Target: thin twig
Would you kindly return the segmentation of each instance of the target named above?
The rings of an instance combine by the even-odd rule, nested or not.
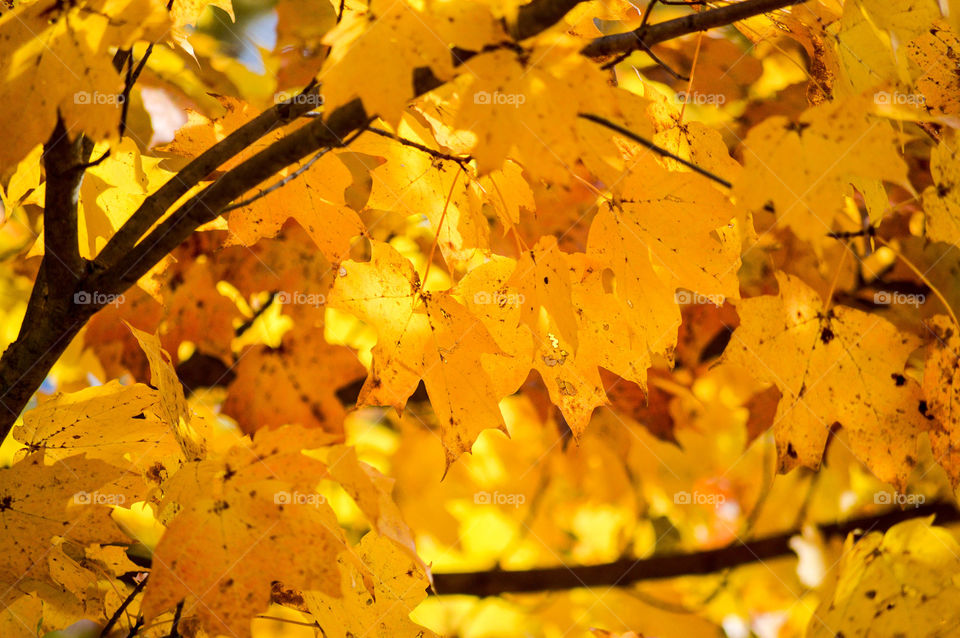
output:
[[[238,337],[242,336],[245,332],[251,328],[258,318],[264,314],[270,308],[277,296],[277,291],[273,291],[265,303],[258,309],[257,309],[249,319],[235,329],[235,336]]]
[[[150,575],[147,575],[138,583],[117,609],[107,622],[101,631],[100,636],[102,638],[108,635],[114,626],[119,620],[123,613],[136,596],[142,591]]]
[[[226,213],[231,211],[248,205],[283,187],[304,173],[318,160],[334,147],[327,147],[322,149],[308,160],[294,172],[268,187],[260,191],[255,195],[249,198],[233,204],[222,209],[221,213]],[[353,133],[350,137],[343,141],[342,146],[347,146],[366,129],[359,129]]]
[[[132,53],[128,61],[127,74],[124,89],[122,95],[122,102],[121,106],[122,110],[119,130],[119,134],[122,139],[126,131],[126,126],[131,93],[133,87],[146,65],[146,64],[155,44],[151,42],[147,47],[143,56],[135,69],[131,72],[133,61]]]
[[[142,628],[144,624],[145,620],[143,616],[138,616],[138,617],[134,625],[129,630],[126,638],[134,638],[139,632]]]
[[[579,113],[578,117],[588,120],[606,127],[626,137],[652,151],[660,155],[674,160],[696,172],[728,188],[732,188],[732,184],[726,180],[684,159],[640,136],[627,129],[596,115],[587,113]]]
[[[182,599],[176,606],[170,632],[166,638],[180,638],[181,636],[177,628],[181,617],[184,605],[184,601]]]
[[[85,163],[78,165],[77,168],[83,170],[89,169],[97,166],[106,160],[110,155],[110,151],[111,150],[107,149],[102,156],[95,160]]]
[[[368,131],[377,135],[391,139],[398,142],[402,145],[417,149],[436,158],[451,161],[458,163],[461,167],[470,162],[473,158],[469,156],[457,156],[441,152],[418,143],[398,136],[388,131],[374,127],[368,127]]]
[[[319,151],[300,167],[295,171],[249,198],[235,203],[222,209],[222,213],[226,213],[249,205],[286,185],[301,175],[309,169],[314,163],[332,149],[328,147]]]
[[[133,70],[133,56],[131,50],[127,50],[124,65],[126,69],[125,74],[124,89],[120,95],[121,99],[121,116],[119,126],[119,137],[122,138],[126,130],[126,122],[128,114],[129,104],[129,97],[133,84],[132,72]]]
[[[841,231],[827,233],[827,237],[835,239],[848,239],[862,237],[873,237],[876,233],[876,227],[870,226],[858,231]]]
[[[149,57],[154,47],[154,42],[148,44],[143,56],[134,71],[133,66],[133,55],[132,50],[127,51],[126,66],[126,74],[121,105],[121,116],[119,128],[119,135],[121,139],[125,135],[129,106],[130,96],[132,89],[143,70]],[[169,0],[166,7],[167,11],[171,11],[174,0]]]

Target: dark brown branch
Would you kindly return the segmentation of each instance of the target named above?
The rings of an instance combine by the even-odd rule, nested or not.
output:
[[[46,177],[44,224],[44,253],[18,337],[4,352],[0,365],[0,440],[5,437],[16,418],[57,360],[93,312],[93,308],[76,305],[74,295],[84,274],[86,265],[79,252],[78,227],[78,209],[79,191],[93,144],[79,133],[72,141],[60,119],[44,148],[43,160]]]
[[[4,352],[0,366],[0,437],[5,437],[18,416],[57,360],[93,313],[92,306],[89,313],[83,308],[78,308],[76,314],[71,315],[61,310],[45,312],[33,300],[38,297],[33,294],[18,337]],[[45,277],[42,265],[35,289],[43,290]]]
[[[793,556],[789,540],[801,532],[796,530],[788,532],[722,548],[693,553],[661,555],[639,560],[623,559],[604,564],[584,566],[543,568],[521,571],[490,571],[459,573],[435,573],[433,577],[436,594],[443,595],[495,596],[509,592],[518,593],[565,590],[586,587],[626,586],[639,581],[673,578],[683,576],[712,574],[727,569],[751,563]],[[819,526],[820,532],[827,537],[844,537],[856,531],[886,531],[895,524],[915,518],[935,515],[937,524],[960,522],[960,512],[952,504],[936,503],[904,511],[896,510],[876,516],[870,516]]]
[[[62,119],[58,118],[54,131],[44,147],[43,159],[46,182],[44,225],[44,258],[52,294],[62,296],[68,288],[72,290],[82,273],[83,266],[79,250],[78,231],[78,215],[79,193],[85,166],[91,146],[80,133],[72,141]]]
[[[620,54],[642,48],[649,48],[659,43],[692,33],[708,30],[793,5],[800,4],[807,0],[746,0],[741,2],[651,25],[644,25],[635,30],[624,33],[599,37],[580,51],[583,55],[594,58]]]
[[[181,600],[177,605],[175,610],[170,632],[166,638],[181,638],[181,634],[179,633],[178,628],[184,605],[184,601]]]
[[[137,80],[144,69],[155,45],[155,42],[150,42],[136,68],[133,67],[133,61],[132,50],[125,50],[125,57],[115,58],[124,60],[126,67],[126,71],[124,87],[121,96],[121,117],[119,127],[119,135],[122,139],[126,131],[130,97],[133,88]],[[174,0],[169,0],[166,7],[168,13],[172,8]]]
[[[150,576],[146,576],[138,583],[113,614],[103,628],[100,634],[101,637],[107,636],[118,621],[124,612],[133,600],[143,589],[149,577]]]
[[[137,242],[163,215],[171,206],[191,189],[211,174],[222,164],[238,154],[272,130],[296,119],[314,107],[314,100],[295,99],[274,106],[248,122],[190,162],[171,179],[145,200],[108,242],[98,255],[95,261],[103,269],[115,263],[120,256],[132,249]],[[311,86],[303,93],[316,95],[317,87]]]
[[[534,36],[557,23],[561,19],[572,9],[583,0],[534,0],[527,4],[519,7],[517,20],[511,31],[511,35],[517,40],[522,40]]]
[[[220,211],[221,214],[247,206],[277,190],[304,174],[313,164],[333,148],[328,146],[322,149],[315,154],[308,160],[294,171],[268,187],[261,190],[251,197],[229,205]],[[365,129],[359,129],[337,146],[347,146]]]
[[[125,78],[124,88],[121,94],[121,116],[119,128],[119,134],[122,139],[126,131],[130,97],[133,88],[137,80],[144,69],[154,47],[154,43],[152,41],[147,47],[143,56],[134,70],[132,52],[127,60],[127,70]]]
[[[321,119],[312,121],[284,137],[231,170],[188,200],[148,234],[140,243],[120,257],[114,265],[93,277],[92,284],[96,290],[119,294],[132,285],[161,259],[179,245],[199,226],[216,218],[225,207],[238,196],[291,164],[324,147],[339,147],[351,133],[366,126],[370,121],[359,100],[355,100],[333,112],[326,121]]]

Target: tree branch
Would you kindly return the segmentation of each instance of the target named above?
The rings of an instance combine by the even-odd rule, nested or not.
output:
[[[259,191],[254,195],[246,199],[231,204],[223,208],[220,212],[221,214],[245,207],[281,188],[299,177],[308,170],[317,161],[333,148],[333,146],[327,146],[322,148],[292,173],[287,175],[270,186]],[[338,146],[347,147],[360,134],[365,130],[366,127],[354,131],[348,138],[343,140]]]
[[[711,574],[725,569],[762,561],[795,555],[788,542],[801,531],[794,531],[717,549],[691,553],[661,555],[639,560],[623,559],[604,564],[583,566],[542,568],[523,571],[489,571],[458,573],[433,573],[435,592],[439,595],[460,595],[495,596],[509,592],[518,593],[565,590],[586,587],[623,587],[639,581],[673,578],[683,576]],[[898,523],[915,518],[935,515],[937,523],[942,524],[960,521],[960,512],[951,503],[936,503],[904,511],[896,510],[875,516],[863,517],[842,522],[819,526],[820,533],[828,537],[844,537],[858,530],[866,532],[887,530]]]
[[[139,582],[107,621],[100,634],[101,638],[107,636],[110,632],[115,624],[119,621],[123,613],[136,596],[142,591],[150,575],[147,575]]]
[[[511,30],[511,34],[515,40],[522,40],[536,35],[555,24],[577,5],[584,0],[534,0],[527,4],[519,7],[517,21]]]
[[[71,140],[62,119],[58,117],[57,123],[51,136],[44,146],[43,160],[46,179],[44,222],[44,256],[51,294],[62,297],[62,292],[72,288],[81,277],[83,266],[79,250],[78,229],[78,214],[79,192],[83,177],[86,162],[93,145],[84,142],[85,138],[81,133]]]
[[[93,144],[80,133],[72,141],[60,118],[52,134],[44,146],[43,160],[45,172],[44,252],[25,315],[17,339],[4,352],[0,362],[0,439],[4,438],[20,412],[43,381],[51,368],[92,313],[92,308],[74,304],[74,294],[85,272],[85,264],[79,253],[78,224],[79,191]]]
[[[317,119],[294,131],[232,169],[184,203],[147,235],[143,240],[105,271],[95,274],[91,281],[96,290],[117,294],[121,293],[138,280],[167,254],[179,245],[199,226],[216,218],[229,203],[249,189],[320,148],[340,146],[350,133],[367,125],[370,120],[358,98],[334,111],[327,120]]]
[[[247,148],[272,130],[295,120],[314,107],[314,100],[294,99],[283,103],[277,104],[243,125],[189,163],[155,192],[146,198],[108,242],[95,259],[95,263],[102,268],[107,268],[116,262],[120,256],[132,249],[138,241],[164,214],[171,206],[191,189],[212,173],[221,165]],[[318,88],[311,84],[302,94],[318,94]]]
[[[801,4],[807,0],[746,0],[741,2],[651,25],[644,25],[635,30],[623,33],[599,37],[581,50],[582,55],[594,58],[630,52],[642,48],[648,48],[665,41],[689,34],[727,25],[745,19],[792,5]]]

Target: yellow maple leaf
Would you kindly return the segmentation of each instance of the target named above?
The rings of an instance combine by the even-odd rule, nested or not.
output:
[[[923,385],[927,403],[926,416],[935,420],[930,432],[931,444],[938,463],[944,467],[954,486],[960,484],[960,333],[951,319],[943,315],[937,315],[929,323],[929,329],[933,335],[927,349],[927,357],[924,368]]]
[[[59,394],[24,414],[23,424],[14,429],[13,437],[25,444],[28,451],[43,450],[49,459],[60,459],[79,454],[123,467],[132,464],[144,470],[165,457],[179,453],[179,448],[168,425],[154,414],[161,411],[161,399],[156,391],[142,384],[123,386],[117,381],[112,381],[103,386],[92,387],[68,394]]]
[[[339,445],[330,447],[327,459],[327,466],[330,477],[342,486],[356,503],[379,536],[389,539],[405,550],[429,578],[429,570],[417,556],[412,532],[403,520],[401,513],[391,496],[395,480],[385,476],[371,466],[358,459],[356,449]]]
[[[529,53],[521,58],[511,51],[500,49],[474,56],[467,65],[469,71],[456,81],[461,103],[454,123],[456,128],[471,131],[476,139],[472,154],[482,175],[501,167],[508,156],[516,160],[534,177],[563,181],[568,178],[570,167],[576,164],[581,153],[577,136],[570,134],[581,104],[593,104],[593,93],[606,93],[609,89],[605,75],[583,57],[564,55],[582,44],[566,36],[545,37]]]
[[[479,361],[502,395],[513,393],[524,382],[530,369],[536,370],[543,379],[551,401],[559,408],[574,435],[578,437],[585,431],[594,409],[607,402],[598,368],[602,354],[593,349],[596,344],[589,341],[576,347],[562,335],[556,321],[543,304],[547,302],[558,314],[569,313],[570,329],[579,340],[581,327],[576,317],[581,308],[573,306],[573,297],[561,298],[565,288],[572,296],[571,271],[576,275],[576,269],[570,266],[571,257],[556,249],[555,240],[550,236],[518,262],[504,258],[486,263],[470,271],[458,284],[458,289],[471,313],[482,321],[503,352],[484,353]]]
[[[945,115],[957,115],[960,111],[960,77],[957,73],[957,56],[956,51],[960,50],[960,41],[955,28],[951,29],[938,24],[907,44],[908,55],[924,73],[916,81],[916,86],[922,94],[923,100],[922,105],[929,110],[935,110]],[[960,6],[955,11],[960,14]]]
[[[960,612],[954,602],[960,593],[956,577],[960,564],[960,545],[947,529],[932,525],[933,517],[899,523],[885,533],[872,532],[858,539],[851,535],[845,542],[836,581],[812,617],[806,635],[812,638],[823,638],[841,635],[849,637],[884,636],[952,636],[960,619]]]
[[[332,48],[319,75],[326,112],[330,112],[359,96],[368,114],[379,116],[392,125],[397,123],[405,106],[414,96],[415,69],[427,66],[439,79],[448,79],[453,73],[452,56],[446,43],[432,26],[433,19],[406,1],[373,0],[365,12],[348,12],[340,23],[324,37],[323,42]],[[377,82],[357,82],[357,78],[377,78]]]
[[[639,385],[643,392],[647,391],[647,371],[653,363],[654,356],[659,355],[672,363],[681,317],[676,295],[662,284],[651,269],[634,271],[637,279],[618,280],[614,291],[609,290],[609,276],[605,277],[605,263],[588,257],[576,256],[571,262],[576,278],[573,300],[580,317],[580,348],[577,353],[578,360],[591,353],[597,365]],[[635,281],[645,280],[642,288],[635,287]]]
[[[408,217],[425,215],[431,226],[441,253],[452,268],[463,264],[478,252],[489,250],[489,225],[481,210],[481,194],[469,169],[451,160],[441,159],[419,149],[382,137],[370,135],[359,138],[352,146],[351,150],[383,157],[387,160],[371,170],[372,186],[366,207],[371,210],[396,212]],[[398,135],[406,141],[428,147],[437,146],[436,141],[410,117],[404,116],[398,129]]]
[[[834,41],[842,78],[847,91],[857,94],[882,84],[909,84],[910,76],[907,63],[907,51],[901,46],[928,30],[930,26],[940,15],[936,3],[923,0],[855,0],[844,3],[843,12]]]
[[[757,380],[775,383],[782,395],[773,424],[781,473],[800,465],[817,469],[832,426],[837,422],[847,433],[852,452],[869,467],[878,478],[902,487],[917,461],[917,438],[930,427],[921,412],[921,394],[919,384],[904,375],[907,358],[921,344],[916,337],[899,331],[886,319],[844,306],[826,308],[819,295],[799,279],[778,272],[779,295],[745,299],[737,306],[741,319],[724,354],[724,360],[748,368]]]
[[[930,168],[933,184],[923,191],[923,206],[926,219],[926,233],[930,240],[960,245],[960,152],[956,142],[960,137],[953,135],[947,135],[936,148],[932,149],[930,159]]]
[[[318,589],[332,596],[340,596],[340,583],[334,560],[346,544],[334,512],[314,488],[326,469],[323,463],[301,453],[304,448],[316,448],[330,440],[322,435],[311,435],[299,427],[260,431],[252,443],[234,445],[222,458],[188,463],[169,479],[160,512],[161,518],[170,522],[153,555],[153,567],[142,605],[142,613],[148,621],[185,599],[183,617],[196,616],[208,630],[239,636],[250,636],[250,620],[268,606],[273,581],[293,589]]]
[[[160,397],[161,413],[180,446],[186,460],[194,460],[205,457],[205,444],[201,436],[190,428],[190,410],[183,392],[183,388],[166,352],[161,347],[159,339],[156,335],[139,330],[127,324],[148,359],[151,372],[151,382],[158,390]]]
[[[258,429],[293,424],[318,428],[341,437],[346,410],[336,395],[337,389],[364,377],[365,370],[351,351],[343,346],[330,345],[322,337],[322,332],[312,327],[300,329],[299,325],[293,331],[286,334],[279,349],[256,346],[241,354],[235,367],[236,379],[230,384],[223,408],[225,413],[235,418],[244,432],[251,433]]]
[[[485,199],[495,211],[506,232],[520,222],[520,211],[524,209],[530,211],[536,210],[532,191],[529,184],[523,176],[522,169],[516,162],[509,160],[504,163],[502,169],[495,170],[481,178],[478,183],[480,188],[485,193]]]
[[[341,574],[343,596],[335,597],[320,591],[304,592],[304,601],[326,635],[363,636],[416,636],[420,638],[436,638],[434,633],[412,622],[408,615],[427,596],[426,589],[429,585],[429,580],[421,567],[387,539],[372,532],[364,536],[354,551],[356,558],[348,554],[341,555],[336,562]]]
[[[0,579],[6,592],[1,598],[6,599],[17,584],[28,579],[45,578],[49,572],[47,558],[53,547],[51,540],[55,535],[80,542],[118,542],[125,539],[109,518],[110,505],[121,505],[133,496],[117,482],[123,473],[113,466],[99,460],[78,456],[62,458],[50,465],[45,464],[43,451],[36,451],[8,468],[0,469],[0,542],[5,558],[0,565]]]
[[[369,405],[390,405],[401,411],[422,379],[438,419],[448,465],[470,448],[481,431],[490,428],[505,430],[493,384],[484,372],[475,370],[474,363],[482,354],[498,352],[499,348],[482,323],[448,293],[424,291],[411,263],[388,244],[373,242],[370,262],[343,262],[327,301],[329,306],[350,312],[377,329],[378,341],[373,350],[372,368],[357,402]]]
[[[522,310],[521,319],[538,335],[541,331],[541,311],[546,312],[552,325],[555,325],[559,335],[576,350],[578,339],[578,327],[575,312],[572,303],[572,285],[565,254],[560,250],[555,237],[543,236],[534,248],[522,254],[507,285],[517,290]]]
[[[667,172],[651,163],[642,170],[634,170],[618,188],[618,197],[604,203],[592,224],[588,241],[588,252],[609,264],[618,278],[622,298],[638,306],[642,304],[640,291],[656,289],[656,283],[648,280],[653,270],[670,290],[681,287],[713,298],[716,305],[722,304],[724,298],[735,299],[739,296],[737,273],[740,266],[738,239],[716,232],[736,215],[736,211],[722,194],[701,177],[690,173]]]
[[[858,231],[862,223],[843,214],[844,195],[849,193],[849,183],[855,178],[892,182],[910,189],[907,177],[907,167],[900,154],[896,135],[888,122],[868,117],[863,101],[851,99],[823,104],[805,111],[795,123],[782,116],[771,117],[751,129],[743,143],[744,169],[734,187],[739,201],[754,211],[771,204],[779,223],[788,225],[799,238],[815,241],[834,231]],[[877,222],[886,210],[870,211],[872,221]]]

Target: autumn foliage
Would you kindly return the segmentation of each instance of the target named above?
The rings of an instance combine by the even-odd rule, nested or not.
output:
[[[955,0],[742,0],[736,1],[514,0],[8,0],[0,11],[0,298],[0,637],[368,636],[954,636],[960,623],[960,322],[960,3]]]

